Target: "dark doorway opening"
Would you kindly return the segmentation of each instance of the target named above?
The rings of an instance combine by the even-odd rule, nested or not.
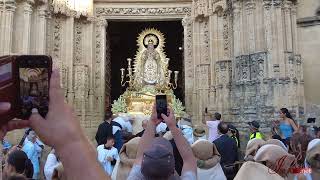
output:
[[[169,59],[170,57],[169,69],[173,71],[178,71],[180,72],[179,76],[178,87],[174,92],[177,98],[178,98],[184,103],[184,80],[183,45],[183,27],[180,21],[152,21],[148,22],[118,21],[108,21],[108,26],[107,31],[110,42],[111,70],[111,102],[119,98],[120,95],[124,93],[127,87],[123,87],[120,85],[121,77],[120,69],[123,68],[127,69],[128,65],[127,62],[127,58],[134,58],[138,47],[136,41],[138,36],[144,29],[149,28],[153,28],[157,29],[163,33],[165,37],[165,47],[164,51]]]

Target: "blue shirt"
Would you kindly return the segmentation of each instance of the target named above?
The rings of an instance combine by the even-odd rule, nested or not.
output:
[[[38,175],[40,171],[39,163],[38,154],[36,150],[36,145],[30,141],[26,141],[22,149],[27,155],[28,157],[31,161],[33,165],[33,171],[34,171],[33,175],[33,179],[38,179]]]
[[[280,123],[280,126],[279,127],[281,132],[284,137],[284,139],[286,139],[290,137],[292,137],[293,131],[293,129],[291,125],[289,124],[284,123]]]

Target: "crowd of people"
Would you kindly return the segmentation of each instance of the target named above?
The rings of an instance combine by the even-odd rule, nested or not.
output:
[[[3,143],[2,179],[6,180],[13,179],[39,179],[43,178],[47,180],[66,179],[88,180],[113,179],[121,180],[125,179],[134,180],[153,179],[158,180],[180,179],[187,180],[200,179],[235,180],[254,179],[284,179],[313,180],[320,179],[320,138],[319,128],[315,127],[310,131],[306,126],[297,125],[287,108],[280,109],[280,116],[278,121],[273,122],[270,134],[260,132],[260,125],[258,121],[252,121],[248,123],[249,141],[241,152],[241,141],[243,141],[235,124],[231,124],[218,113],[213,114],[212,120],[207,121],[206,125],[193,125],[191,120],[187,118],[182,119],[177,122],[172,109],[168,106],[168,114],[162,114],[159,120],[154,106],[150,120],[141,121],[143,130],[134,135],[131,119],[123,115],[115,117],[111,114],[107,114],[104,121],[99,126],[95,137],[97,145],[93,145],[85,135],[71,107],[65,103],[62,90],[60,86],[59,74],[55,72],[51,76],[49,112],[45,119],[41,117],[36,109],[32,109],[32,114],[29,120],[14,120],[0,124],[0,137]],[[19,145],[11,145],[5,138],[6,133],[11,130],[27,128],[25,137]],[[40,164],[41,155],[46,147],[50,147],[51,151],[47,156],[44,165]],[[10,109],[9,103],[0,102],[0,116]]]

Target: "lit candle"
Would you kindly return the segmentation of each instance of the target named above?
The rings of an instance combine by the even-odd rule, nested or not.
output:
[[[171,70],[168,70],[168,79],[170,82],[172,71]]]
[[[179,79],[178,78],[179,71],[174,71],[175,76],[175,80]]]
[[[125,69],[123,68],[120,69],[121,73],[121,76],[124,76],[124,73]]]
[[[131,63],[132,59],[131,58],[127,58],[128,63],[128,67],[131,68]]]

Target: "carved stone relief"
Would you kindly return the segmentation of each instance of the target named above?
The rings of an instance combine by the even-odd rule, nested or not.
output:
[[[83,58],[82,51],[82,38],[83,34],[82,29],[82,25],[81,21],[77,21],[79,20],[75,21],[74,30],[74,61],[75,64],[80,64],[82,61],[82,56]]]
[[[140,16],[159,16],[164,15],[168,16],[173,15],[191,15],[191,8],[187,7],[163,7],[159,8],[151,7],[144,7],[146,8],[140,7],[125,8],[107,7],[99,7],[97,8],[96,9],[96,14],[98,17],[101,16],[124,16],[128,15],[133,16],[135,15]]]

